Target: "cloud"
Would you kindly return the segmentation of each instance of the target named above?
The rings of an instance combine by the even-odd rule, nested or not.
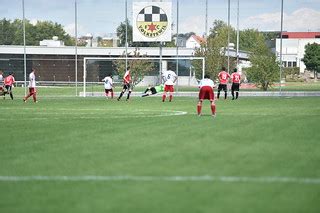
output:
[[[198,35],[203,35],[205,31],[205,16],[189,16],[188,18],[179,20],[179,33],[195,32]],[[173,29],[173,34],[177,33],[176,32],[176,26],[174,26]],[[209,29],[209,26],[208,27]]]
[[[320,31],[320,11],[308,8],[302,8],[297,10],[296,10],[290,14],[284,13],[283,20],[283,31]],[[255,16],[249,17],[242,21],[241,28],[255,28],[261,31],[280,31],[281,17],[280,11],[276,13],[267,13]]]
[[[75,23],[70,23],[72,24],[69,24],[63,27],[66,32],[71,36],[75,36]],[[82,36],[88,33],[88,30],[84,27],[82,25],[78,25],[77,30],[78,37]]]

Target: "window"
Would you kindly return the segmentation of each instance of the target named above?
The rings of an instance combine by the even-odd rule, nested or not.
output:
[[[288,67],[292,67],[292,62],[288,62]]]
[[[297,67],[297,62],[294,61],[293,63],[293,67]]]

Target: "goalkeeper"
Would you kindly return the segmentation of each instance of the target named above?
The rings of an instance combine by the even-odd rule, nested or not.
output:
[[[161,83],[161,85],[151,87],[150,85],[147,89],[146,89],[142,95],[142,97],[144,97],[157,94],[157,93],[162,92],[164,91],[164,87]]]

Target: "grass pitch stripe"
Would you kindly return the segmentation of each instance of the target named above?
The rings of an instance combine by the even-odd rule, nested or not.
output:
[[[155,181],[174,182],[230,182],[259,183],[282,183],[305,184],[309,184],[320,185],[320,178],[309,178],[287,177],[255,177],[221,176],[212,176],[207,175],[203,176],[0,176],[0,182],[15,182],[38,181],[86,181],[90,182],[99,181],[126,181],[149,182]]]

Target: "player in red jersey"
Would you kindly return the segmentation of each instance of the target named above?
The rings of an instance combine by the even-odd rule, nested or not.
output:
[[[117,100],[120,101],[121,97],[122,97],[126,90],[128,90],[127,98],[126,101],[128,101],[130,97],[130,95],[132,91],[130,81],[131,83],[130,67],[128,66],[126,71],[123,77],[123,89],[120,94],[120,95]]]
[[[238,74],[237,69],[236,67],[231,75],[232,85],[231,89],[232,99],[233,100],[235,99],[234,96],[234,91],[236,91],[236,98],[237,100],[239,95],[239,90],[241,77],[239,73]]]
[[[14,82],[15,84],[15,80],[12,72],[4,79],[4,83],[6,90],[6,91],[4,95],[6,94],[10,94],[11,99],[13,100],[12,88],[13,84]]]
[[[227,86],[228,80],[230,77],[229,73],[227,71],[226,73],[226,68],[224,67],[222,67],[222,71],[218,73],[219,80],[220,84],[219,82],[218,91],[217,97],[219,100],[220,95],[220,91],[223,90],[224,90],[225,94],[225,99],[227,99]]]
[[[198,116],[201,116],[202,104],[203,100],[205,99],[209,100],[211,104],[211,108],[212,116],[215,117],[216,113],[216,108],[214,100],[214,95],[213,88],[215,87],[214,83],[210,78],[210,76],[206,74],[204,77],[205,78],[201,80],[199,84],[200,91],[199,92],[199,101],[197,105],[197,110]]]

